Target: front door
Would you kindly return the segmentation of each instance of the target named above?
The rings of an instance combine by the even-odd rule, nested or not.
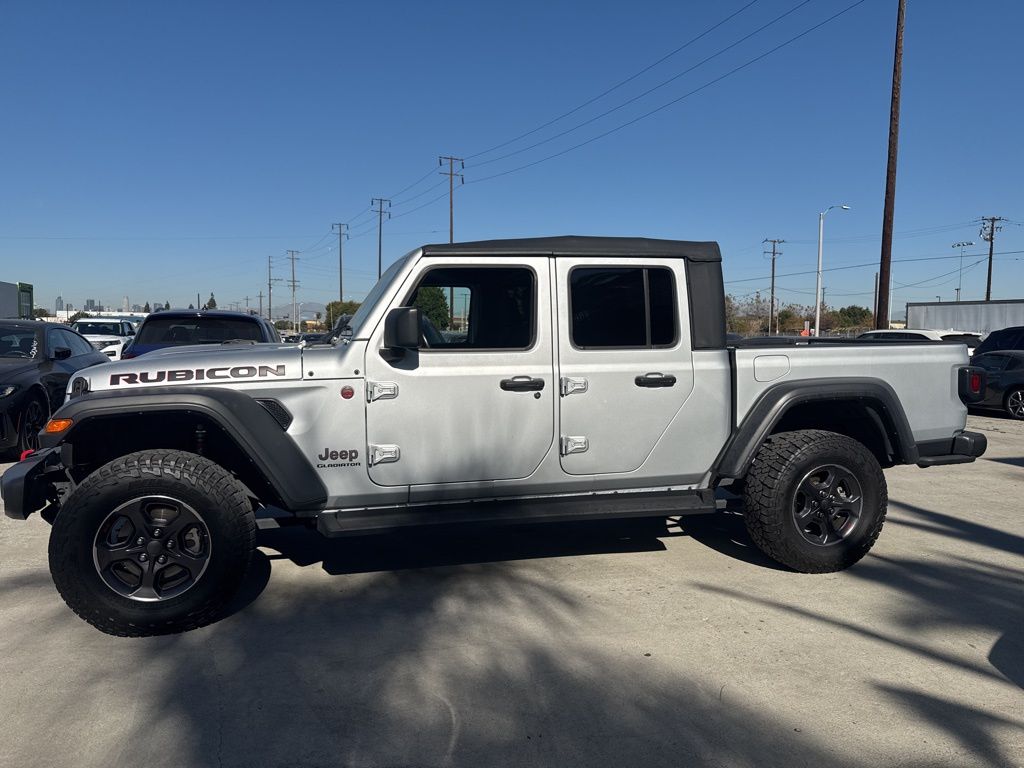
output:
[[[566,259],[556,259],[559,351],[561,464],[565,472],[576,475],[632,472],[640,469],[693,390],[694,376],[691,349],[687,305],[684,261],[680,259],[656,259],[627,263],[611,258]]]
[[[384,322],[372,334],[366,357],[368,469],[372,482],[385,486],[460,483],[485,485],[490,481],[520,479],[533,473],[551,448],[554,437],[554,401],[558,394],[553,369],[549,263],[546,257],[446,259],[424,258],[405,283],[395,306],[419,306],[421,318],[421,350],[408,350],[401,359],[388,362],[382,355]]]

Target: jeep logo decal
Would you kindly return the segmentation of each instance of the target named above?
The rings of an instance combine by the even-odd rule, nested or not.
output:
[[[269,366],[265,365],[253,366],[244,366],[189,369],[176,369],[137,373],[115,373],[110,376],[110,386],[174,382],[218,380],[277,377],[286,376],[286,365]]]
[[[318,462],[316,466],[319,469],[361,466],[361,462],[358,461],[359,451],[355,449],[341,450],[336,450],[324,448],[321,454],[317,456]]]

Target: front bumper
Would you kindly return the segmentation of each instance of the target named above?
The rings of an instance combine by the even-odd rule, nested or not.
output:
[[[24,520],[32,513],[45,507],[48,503],[57,501],[58,496],[53,482],[67,482],[67,476],[62,463],[59,448],[47,448],[32,454],[9,468],[0,479],[0,495],[2,495],[6,516],[15,519]]]
[[[917,466],[925,467],[974,462],[976,458],[984,454],[987,447],[987,438],[983,433],[965,431],[955,435],[950,439],[923,442],[918,444],[918,455]]]

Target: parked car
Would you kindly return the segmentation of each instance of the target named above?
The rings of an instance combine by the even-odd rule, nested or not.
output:
[[[112,360],[119,360],[123,349],[135,334],[135,329],[132,323],[115,317],[89,317],[75,322],[71,327],[89,341],[93,347],[101,351]]]
[[[22,520],[38,509],[53,523],[48,562],[59,593],[80,617],[112,635],[152,635],[190,629],[214,621],[242,583],[255,548],[256,515],[309,522],[326,536],[354,535],[412,526],[528,523],[712,513],[719,485],[739,490],[751,541],[771,558],[799,572],[822,573],[846,569],[868,553],[882,530],[888,504],[884,468],[905,464],[929,467],[972,462],[986,450],[986,435],[965,430],[968,403],[981,396],[983,377],[960,344],[773,343],[774,347],[727,347],[721,255],[717,243],[619,238],[562,237],[422,246],[392,264],[348,323],[347,338],[332,345],[210,346],[115,363],[74,377],[72,400],[51,420],[40,450],[7,470],[0,483],[7,516]],[[464,336],[446,341],[417,306],[420,290],[469,292]],[[806,588],[828,592],[827,582]]]
[[[980,334],[953,330],[909,329],[891,329],[887,330],[874,330],[860,334],[857,338],[863,340],[890,341],[896,342],[919,341],[939,341],[964,343],[968,349],[968,353],[973,355],[975,349],[981,342]]]
[[[246,313],[217,310],[167,310],[146,316],[132,341],[122,353],[122,359],[132,359],[159,349],[184,346],[232,343],[279,343],[281,339],[276,330],[266,319]]]
[[[987,383],[984,400],[975,405],[982,408],[1001,410],[1014,419],[1024,420],[1024,350],[1005,350],[997,352],[976,353],[972,359],[972,365],[985,368]]]
[[[1024,350],[1024,326],[1016,326],[993,331],[985,337],[975,350],[978,355],[990,352],[1008,350]]]
[[[82,336],[65,326],[39,321],[0,320],[0,449],[16,448],[20,451],[35,449],[38,444],[37,436],[51,414],[63,404],[67,385],[71,375],[84,368],[108,362],[108,358],[96,349]]]

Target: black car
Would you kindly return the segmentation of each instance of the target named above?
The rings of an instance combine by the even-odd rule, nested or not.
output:
[[[0,320],[0,450],[17,449],[21,451],[37,448],[37,436],[52,412],[63,404],[69,379],[78,370],[110,361],[108,357],[95,349],[85,338],[67,327],[42,321]]]
[[[1024,420],[1024,350],[1005,350],[998,352],[991,352],[974,355],[970,364],[985,368],[987,381],[985,398],[976,407],[998,409],[1003,411],[1012,418]]]
[[[1009,350],[1024,350],[1024,326],[1014,326],[993,331],[975,348],[975,354],[982,354],[990,352]]]
[[[231,343],[279,343],[281,339],[275,328],[265,319],[258,316],[238,312],[215,310],[182,310],[172,309],[148,315],[141,323],[133,339],[122,352],[121,359],[131,359],[158,349],[180,346]]]

